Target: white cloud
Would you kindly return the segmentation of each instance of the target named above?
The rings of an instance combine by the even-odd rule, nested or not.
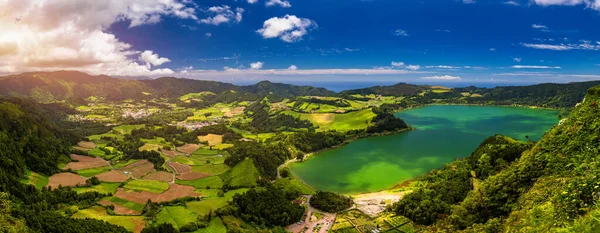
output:
[[[160,57],[152,51],[151,50],[147,50],[142,53],[141,54],[139,58],[140,60],[145,62],[146,63],[146,67],[149,69],[153,66],[159,66],[165,63],[170,62],[170,59],[166,58],[162,58]]]
[[[420,69],[420,66],[418,65],[408,65],[407,64],[406,69],[410,70],[414,70],[415,71]]]
[[[463,0],[463,3],[466,4],[473,4],[477,2],[474,0]]]
[[[519,3],[515,1],[507,1],[503,3],[507,5],[520,6],[520,3]]]
[[[538,24],[532,24],[532,28],[537,29],[548,29],[548,27],[544,25]]]
[[[205,33],[205,36],[208,37],[212,37],[212,33]]]
[[[442,76],[436,76],[422,77],[422,79],[431,80],[435,80],[452,81],[457,81],[462,80],[462,78],[457,76],[453,76],[446,75]]]
[[[588,8],[590,8],[596,10],[600,10],[600,1],[598,0],[533,0],[534,3],[538,5],[545,6],[569,6],[584,5]]]
[[[265,5],[268,6],[268,7],[277,5],[283,7],[283,8],[287,8],[292,7],[289,1],[285,0],[268,0]]]
[[[390,64],[394,67],[405,67],[405,63],[403,62],[393,62]]]
[[[296,70],[299,68],[295,65],[291,65],[288,69],[289,70]]]
[[[258,2],[258,0],[247,0],[248,3],[253,4]]]
[[[257,70],[262,69],[262,68],[264,64],[264,62],[255,62],[250,64],[251,69]]]
[[[393,35],[398,36],[405,36],[403,37],[409,36],[408,32],[405,30],[401,29],[397,29],[391,33],[393,33]]]
[[[523,60],[522,59],[518,57],[515,57],[514,59],[513,57],[513,61],[519,63]]]
[[[3,71],[17,72],[36,71],[46,71],[62,69],[78,70],[94,74],[123,75],[160,75],[174,73],[169,69],[152,70],[145,65],[138,62],[140,52],[132,49],[130,45],[121,41],[113,34],[106,31],[113,23],[124,21],[128,23],[130,28],[146,24],[154,24],[160,22],[164,16],[197,20],[194,6],[186,1],[172,0],[114,0],[92,1],[52,0],[20,1],[12,1],[0,0],[0,27],[2,31],[0,35],[0,65]]]
[[[522,46],[530,48],[548,50],[562,51],[571,50],[593,50],[595,51],[600,50],[600,44],[596,43],[597,44],[592,44],[591,41],[581,41],[584,43],[576,44],[538,44],[526,43],[522,43]]]
[[[489,51],[496,51],[496,48],[490,48]]]
[[[517,69],[561,69],[561,67],[559,66],[541,66],[523,65],[514,65],[516,66],[512,66],[512,68]]]
[[[392,67],[386,67],[389,68],[403,68],[409,70],[416,71],[420,69],[421,67],[418,65],[408,65],[403,62],[398,62],[392,61],[391,63]]]
[[[557,5],[561,5],[572,6],[581,4],[585,3],[589,3],[589,0],[533,0],[533,2],[539,5],[546,6]]]
[[[210,16],[206,18],[198,20],[201,23],[216,25],[219,25],[225,23],[236,22],[238,23],[242,21],[242,14],[246,11],[242,8],[237,8],[233,11],[230,6],[225,5],[221,6],[215,6],[211,7],[206,11]]]
[[[262,29],[257,30],[265,39],[272,38],[279,38],[284,41],[289,43],[296,42],[300,40],[307,34],[310,29],[317,27],[317,23],[309,19],[303,18],[299,18],[294,15],[286,15],[282,18],[274,17],[269,19],[264,22]]]
[[[459,69],[463,67],[460,67],[444,65],[438,65],[436,66],[425,66],[425,68],[434,69]],[[470,68],[470,66],[466,66],[463,68]]]
[[[215,70],[197,70],[189,71],[188,75],[196,77],[239,77],[239,75],[249,75],[247,76],[260,75],[264,76],[271,75],[301,75],[305,76],[314,75],[407,75],[429,73],[428,72],[393,69],[382,69],[378,68],[368,69],[293,69],[292,67],[285,69],[270,69],[266,70],[260,69],[247,69],[224,67],[223,71]]]

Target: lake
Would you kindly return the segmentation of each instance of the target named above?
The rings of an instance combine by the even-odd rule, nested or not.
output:
[[[403,119],[416,130],[395,135],[365,138],[352,142],[345,146],[319,153],[313,156],[306,161],[290,165],[292,171],[296,176],[315,189],[343,193],[347,194],[377,191],[390,188],[399,183],[437,168],[458,158],[468,157],[486,137],[501,134],[525,141],[527,135],[533,140],[539,140],[545,132],[558,122],[559,111],[513,107],[478,106],[431,105],[397,113],[395,116]]]

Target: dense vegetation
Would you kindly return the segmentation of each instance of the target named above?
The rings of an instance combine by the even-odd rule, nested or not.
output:
[[[470,157],[450,164],[421,178],[427,184],[407,196],[393,207],[395,211],[410,218],[418,223],[427,225],[434,224],[429,230],[434,231],[501,232],[592,232],[600,227],[600,223],[596,220],[600,213],[597,203],[600,184],[600,175],[597,163],[600,125],[598,103],[600,99],[600,86],[589,90],[584,102],[578,106],[570,116],[552,129],[537,143],[515,141],[511,139],[498,136],[487,139]]]
[[[350,208],[353,204],[352,198],[331,192],[317,191],[316,194],[311,197],[310,202],[311,206],[323,211],[331,213],[334,213]]]
[[[304,214],[304,208],[291,202],[292,200],[288,199],[283,191],[271,186],[267,186],[266,189],[253,189],[243,194],[234,196],[233,200],[228,208],[221,209],[219,215],[233,215],[239,217],[245,221],[260,226],[274,227],[272,226],[286,226],[299,221]]]
[[[269,113],[269,105],[261,101],[255,103],[247,108],[246,111],[252,118],[252,120],[249,125],[252,131],[259,132],[266,132],[285,131],[293,129],[306,128],[312,128],[313,126],[311,122],[306,120],[302,120],[289,115],[283,114],[278,114],[275,116],[271,116]]]
[[[83,194],[78,194],[69,188],[61,188],[53,190],[37,190],[33,185],[26,185],[20,182],[28,169],[46,175],[51,175],[58,172],[58,163],[69,161],[68,156],[70,141],[77,137],[63,129],[57,128],[46,119],[57,119],[51,111],[46,112],[28,111],[30,109],[38,109],[43,108],[32,102],[21,102],[22,106],[2,100],[0,106],[0,212],[9,213],[11,216],[3,216],[0,221],[8,219],[16,224],[10,224],[19,231],[50,232],[127,232],[124,228],[108,224],[99,220],[81,219],[70,219],[61,214],[67,206],[76,205],[83,208],[92,205],[103,196],[94,192]],[[47,118],[38,114],[45,113]]]
[[[389,106],[384,105],[378,108],[374,108],[373,111],[376,115],[372,120],[373,125],[368,127],[366,131],[369,133],[396,132],[402,130],[408,129],[409,127],[403,120],[394,116],[394,109]]]
[[[456,204],[462,201],[473,188],[477,178],[482,179],[495,174],[499,171],[505,168],[512,162],[521,156],[521,154],[533,145],[530,143],[523,143],[507,137],[498,135],[488,138],[479,146],[477,150],[468,157],[454,162],[445,166],[439,170],[433,171],[419,178],[419,180],[423,181],[426,185],[405,196],[401,201],[394,206],[395,213],[408,217],[415,222],[421,224],[428,225],[433,223],[438,219],[450,213],[452,205]],[[475,175],[471,175],[471,171],[475,171]]]

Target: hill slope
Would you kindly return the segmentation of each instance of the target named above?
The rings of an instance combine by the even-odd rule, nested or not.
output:
[[[600,164],[598,164],[600,148],[600,110],[598,106],[600,99],[600,87],[594,87],[588,91],[584,102],[577,106],[569,118],[562,121],[545,134],[543,138],[510,164],[510,160],[498,163],[495,157],[512,158],[516,150],[506,150],[507,146],[493,147],[485,143],[468,159],[455,162],[443,169],[432,173],[436,179],[429,179],[427,187],[434,191],[425,192],[426,196],[409,195],[401,203],[414,198],[414,202],[396,205],[397,212],[424,224],[433,224],[426,230],[451,232],[462,230],[470,232],[592,232],[600,227],[600,206],[596,206],[600,198]],[[464,192],[456,195],[447,192],[440,196],[430,194],[444,191],[443,186],[437,189],[431,188],[461,180],[456,186],[468,191],[465,198]],[[465,181],[465,170],[472,170],[472,176],[485,179]],[[476,169],[481,164],[489,167],[489,169]],[[439,198],[448,205],[440,207]],[[481,174],[487,171],[495,171],[501,169],[496,173]],[[418,189],[415,194],[424,193]],[[423,216],[433,221],[423,220]],[[455,199],[448,199],[449,195]],[[455,193],[459,191],[451,189]]]

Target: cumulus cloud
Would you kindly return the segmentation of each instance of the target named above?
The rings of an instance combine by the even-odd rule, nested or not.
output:
[[[264,62],[255,62],[250,64],[251,69],[257,70],[262,69],[262,68],[264,64]]]
[[[459,69],[463,67],[452,66],[444,65],[438,65],[436,66],[425,66],[425,68],[432,69]],[[463,68],[471,68],[469,67],[471,66],[466,66],[466,67]]]
[[[212,33],[205,33],[205,37],[212,37]]]
[[[394,62],[394,61],[390,64],[394,67],[405,67],[405,63],[403,62]]]
[[[537,29],[548,29],[548,27],[544,25],[538,24],[532,24],[532,28]]]
[[[435,80],[452,81],[457,81],[462,80],[462,78],[457,76],[453,76],[446,75],[442,76],[434,76],[422,77],[422,79],[429,80]]]
[[[234,12],[230,6],[224,5],[222,6],[215,6],[211,7],[206,11],[210,16],[206,18],[198,20],[200,23],[211,24],[217,26],[224,23],[236,22],[238,23],[242,21],[244,10],[243,8],[236,8]]]
[[[247,0],[248,3],[253,4],[258,2],[258,0]]]
[[[396,36],[405,36],[403,37],[409,36],[408,32],[405,30],[401,29],[397,29],[393,31],[392,34]]]
[[[288,69],[289,70],[296,70],[299,68],[295,65],[291,65]]]
[[[73,69],[95,74],[122,75],[161,75],[173,73],[171,69],[164,69],[152,70],[145,64],[138,63],[140,52],[132,49],[130,45],[121,41],[113,34],[105,31],[114,23],[124,21],[131,27],[157,23],[165,16],[187,19],[197,20],[195,8],[188,1],[170,0],[115,0],[93,1],[51,0],[39,0],[35,1],[0,1],[0,27],[2,31],[0,35],[0,66],[3,72],[41,71],[63,69]]]
[[[289,43],[296,42],[300,40],[307,34],[309,30],[317,27],[316,22],[306,18],[299,18],[294,15],[285,15],[283,18],[275,17],[269,19],[264,22],[262,29],[257,30],[258,33],[262,35],[264,39],[273,38],[279,38],[284,41]]]
[[[513,57],[513,61],[519,63],[523,60],[522,59],[518,57],[515,57],[514,59]]]
[[[517,69],[561,69],[561,67],[559,66],[542,66],[524,65],[514,65],[516,66],[512,66],[512,68]]]
[[[291,7],[291,5],[289,1],[285,0],[268,0],[265,5],[268,6],[275,6],[277,5],[283,7],[283,8],[287,8]]]
[[[153,66],[159,66],[165,63],[170,62],[170,59],[166,58],[162,58],[158,56],[160,55],[154,54],[154,52],[150,50],[147,50],[142,53],[141,54],[139,58],[140,60],[145,62],[146,63],[146,67],[149,69]]]
[[[404,68],[411,70],[415,70],[415,71],[420,69],[420,66],[418,65],[408,65]]]

